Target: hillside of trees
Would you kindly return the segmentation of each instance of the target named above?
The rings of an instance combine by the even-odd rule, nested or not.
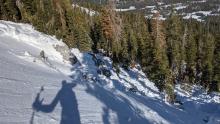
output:
[[[127,69],[134,67],[139,63],[150,80],[153,81],[160,91],[164,91],[168,94],[170,102],[173,102],[174,98],[174,86],[178,83],[187,83],[193,85],[195,84],[203,86],[208,92],[215,91],[219,91],[220,83],[220,23],[218,17],[214,17],[206,22],[198,22],[195,20],[184,20],[173,12],[166,21],[159,20],[160,13],[155,14],[153,19],[146,19],[144,14],[140,12],[118,12],[114,11],[115,7],[115,3],[110,3],[102,6],[86,5],[95,9],[98,13],[97,15],[91,16],[78,7],[73,7],[70,0],[0,0],[0,19],[3,20],[26,23],[30,23],[38,30],[47,34],[54,35],[59,39],[61,39],[71,48],[77,48],[84,52],[92,51],[96,53],[101,52],[107,56],[112,57],[116,71],[119,65]],[[121,73],[119,69],[117,73]]]

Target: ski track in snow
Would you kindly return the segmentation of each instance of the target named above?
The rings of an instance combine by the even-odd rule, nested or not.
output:
[[[57,124],[61,123],[68,124],[65,120],[72,123],[93,124],[187,124],[205,124],[205,121],[210,124],[220,124],[220,105],[219,94],[212,94],[210,97],[205,94],[196,86],[193,91],[194,95],[192,96],[184,92],[181,88],[177,86],[176,90],[178,97],[183,103],[183,109],[169,104],[163,101],[163,94],[160,94],[154,84],[147,79],[144,73],[136,68],[127,71],[122,68],[118,77],[111,65],[112,61],[108,58],[98,54],[96,57],[104,61],[104,67],[110,70],[112,74],[110,78],[97,74],[98,67],[95,64],[92,55],[86,53],[82,53],[77,49],[72,49],[72,53],[76,56],[79,62],[72,66],[68,63],[64,63],[61,54],[54,49],[55,44],[63,45],[64,43],[55,38],[41,33],[34,30],[33,27],[27,24],[20,24],[4,21],[0,21],[0,108],[0,124]],[[44,50],[48,59],[47,61],[43,60],[38,57],[41,50]],[[136,87],[137,93],[129,92],[129,88]],[[36,110],[31,107],[34,102]],[[67,84],[61,82],[66,79]],[[82,75],[86,75],[86,79]],[[80,121],[76,119],[79,117]],[[42,91],[39,90],[43,87]]]

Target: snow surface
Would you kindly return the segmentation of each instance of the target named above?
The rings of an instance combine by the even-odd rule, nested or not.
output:
[[[155,13],[153,14],[160,12],[157,10],[151,10],[151,13]]]
[[[73,7],[79,8],[83,11],[87,13],[88,15],[93,16],[98,14],[99,13],[95,11],[84,7],[80,6],[77,4],[72,4],[73,8],[75,8]]]
[[[148,14],[150,15],[145,16],[145,18],[151,19],[164,20],[162,21],[166,20],[165,16],[164,18],[163,15],[159,15],[159,17],[155,18],[153,14]],[[154,13],[155,13],[159,12],[155,10]]]
[[[155,6],[147,6],[144,8],[149,9],[153,9],[157,7]]]
[[[179,6],[175,7],[175,10],[179,10],[187,8],[189,6],[185,5],[187,6]]]
[[[165,3],[161,2],[157,2],[158,5],[163,5]]]
[[[72,49],[71,51],[79,61],[75,64],[70,66],[69,62],[64,61],[62,55],[53,47],[56,45],[65,45],[62,41],[57,40],[55,37],[49,36],[34,30],[33,27],[27,24],[20,24],[4,21],[0,21],[0,109],[0,124],[60,124],[76,124],[80,123],[85,124],[203,124],[207,123],[212,124],[220,124],[220,95],[216,93],[208,95],[203,92],[200,87],[193,87],[191,94],[182,90],[181,86],[176,87],[177,98],[184,104],[181,106],[175,105],[171,105],[163,101],[163,96],[154,85],[138,67],[128,70],[120,68],[121,72],[117,75],[110,59],[100,54],[94,55],[91,53],[82,53],[77,49]],[[103,75],[99,75],[96,71],[100,68],[95,65],[95,58],[104,61],[102,68],[110,69],[111,75],[110,79]],[[47,59],[39,58],[40,50],[44,50]],[[135,88],[135,92],[130,91],[131,88]]]
[[[199,0],[195,1],[191,1],[191,3],[204,3],[208,1],[206,0]]]
[[[205,16],[212,15],[212,13],[211,15],[212,11],[198,11],[196,12],[191,13],[187,13],[187,15],[182,18],[184,19],[188,19],[193,18],[191,19],[196,19],[196,20],[201,22],[205,20],[201,19],[201,16],[200,16],[196,14],[201,14]]]
[[[116,9],[116,11],[124,12],[127,11],[136,10],[136,7],[134,6],[130,6],[129,8],[125,9]]]

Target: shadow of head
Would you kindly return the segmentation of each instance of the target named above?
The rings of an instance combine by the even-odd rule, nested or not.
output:
[[[65,80],[62,81],[62,86],[66,85],[67,83],[67,81]]]
[[[62,86],[61,91],[64,89],[69,89],[70,90],[71,88],[71,91],[73,87],[74,88],[76,85],[76,83],[67,83],[67,81],[65,80],[62,81]],[[72,91],[72,92],[73,92],[74,91]]]

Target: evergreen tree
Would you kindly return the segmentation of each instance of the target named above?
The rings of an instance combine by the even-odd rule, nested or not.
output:
[[[21,15],[19,10],[16,4],[16,1],[12,0],[1,0],[0,3],[0,5],[1,3],[0,8],[1,13],[0,11],[0,17],[5,20],[8,20],[17,21],[21,19]]]
[[[101,20],[102,32],[106,40],[107,48],[106,50],[108,55],[113,57],[118,56],[119,50],[118,46],[120,45],[121,30],[122,28],[121,19],[117,13],[116,14],[115,7],[115,3],[111,1],[110,1],[108,5],[103,10],[102,8],[101,16]],[[116,55],[113,55],[114,54]]]
[[[77,30],[76,29],[74,33],[74,37],[75,45],[77,45],[73,47],[75,47],[82,51],[91,51],[91,45],[92,45],[91,43],[92,41],[89,35],[81,25],[78,25]]]
[[[106,50],[108,55],[110,55],[111,44],[113,40],[113,34],[112,36],[113,32],[112,24],[110,14],[108,12],[110,11],[106,9],[102,9],[101,16],[101,23],[102,33],[104,36],[106,40],[106,46],[107,46],[105,50]]]
[[[214,65],[213,76],[213,80],[212,84],[210,88],[210,91],[220,91],[220,65],[219,67],[220,63],[220,37],[219,32],[216,37],[215,44],[214,59]]]
[[[165,36],[163,29],[164,29],[163,26],[162,22],[159,19],[159,13],[158,13],[153,17],[155,18],[152,22],[152,34],[154,42],[153,47],[153,52],[154,58],[153,63],[155,64],[152,70],[153,71],[151,75],[150,76],[155,82],[156,85],[159,89],[161,91],[165,90],[165,91],[167,95],[167,99],[169,102],[173,102],[174,100],[174,92],[172,78],[171,73],[169,68],[169,64],[166,52],[167,52],[166,49],[167,48]]]
[[[196,68],[195,69],[196,65],[196,61],[197,55],[196,57],[197,50],[196,41],[193,33],[191,29],[189,29],[188,31],[187,29],[186,40],[186,59],[187,67],[187,71],[186,73],[189,78],[187,79],[190,79],[186,82],[194,83],[195,79],[195,71],[194,71]]]
[[[4,2],[5,1],[1,0],[0,3],[0,19],[4,19],[5,18],[4,15],[5,17],[4,12],[5,14]]]
[[[128,53],[129,51],[131,61],[134,61],[132,62],[136,61],[137,55],[137,48],[138,48],[137,44],[137,40],[134,33],[132,29],[129,30],[128,28],[129,33],[128,31]]]
[[[208,88],[210,83],[211,83],[213,74],[213,66],[214,52],[214,48],[215,42],[214,44],[215,39],[214,39],[213,35],[212,35],[209,33],[208,32],[205,36],[204,40],[203,53],[202,63],[203,69],[202,81],[202,85],[206,88]]]
[[[167,44],[168,48],[167,52],[169,61],[169,64],[172,70],[172,74],[175,79],[175,82],[179,81],[179,77],[181,76],[179,71],[181,66],[183,60],[184,62],[184,51],[182,51],[184,47],[181,47],[184,45],[182,39],[182,30],[180,17],[179,17],[173,13],[170,17],[167,23],[168,23],[167,26]]]
[[[107,47],[106,43],[102,30],[100,19],[99,17],[95,18],[97,19],[92,28],[91,27],[90,35],[93,42],[93,44],[92,48],[94,52],[98,52],[100,50],[104,50],[108,49],[105,47]]]
[[[16,1],[18,7],[21,13],[21,17],[23,22],[24,22],[32,23],[32,25],[35,20],[36,22],[36,16],[35,16],[38,10],[37,9],[38,6],[40,2],[39,0],[20,0]]]
[[[128,43],[126,37],[127,39],[126,34],[125,32],[122,32],[121,41],[120,40],[121,46],[120,52],[119,55],[119,59],[120,61],[124,66],[128,67],[128,66],[130,62],[128,50]]]
[[[152,41],[151,40],[150,35],[148,30],[148,26],[146,22],[147,21],[144,17],[144,15],[139,15],[139,17],[138,17],[136,22],[138,22],[137,25],[137,30],[134,32],[137,32],[137,36],[136,34],[137,40],[138,49],[137,51],[138,61],[142,66],[145,63],[149,63],[149,62],[148,58],[150,57],[150,53],[149,50],[151,49],[150,45]]]

